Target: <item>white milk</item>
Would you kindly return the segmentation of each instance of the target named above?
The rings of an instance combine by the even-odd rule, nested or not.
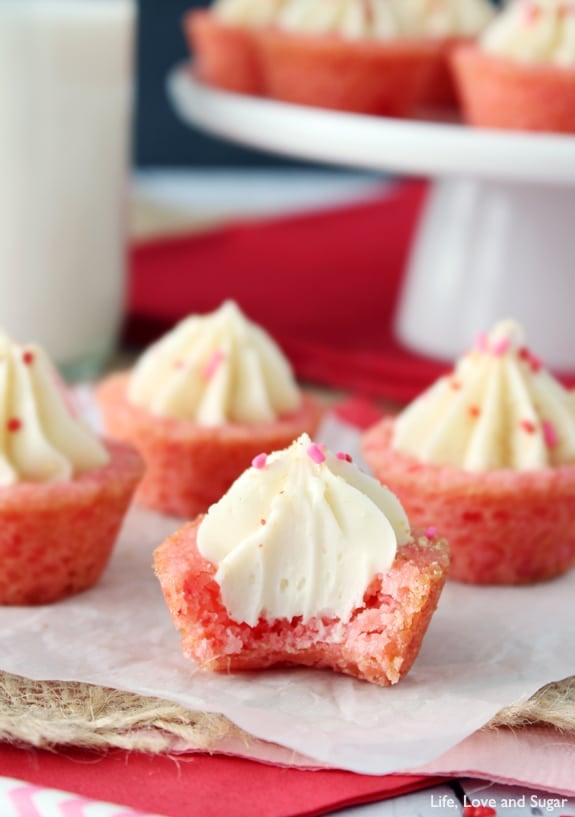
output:
[[[18,340],[41,342],[58,363],[73,369],[99,362],[112,350],[122,316],[125,279],[126,199],[132,93],[132,45],[135,8],[132,0],[0,0],[0,326]]]

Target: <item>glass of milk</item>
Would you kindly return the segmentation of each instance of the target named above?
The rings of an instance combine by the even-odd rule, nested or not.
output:
[[[133,41],[135,9],[134,0],[0,0],[0,328],[21,342],[36,341],[43,345],[68,377],[93,378],[114,349],[122,319],[126,279],[127,188],[133,82]]]

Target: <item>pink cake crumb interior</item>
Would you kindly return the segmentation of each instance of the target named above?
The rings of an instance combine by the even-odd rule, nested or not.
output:
[[[364,455],[379,480],[390,488],[400,499],[412,524],[418,526],[436,525],[449,542],[451,555],[450,577],[465,582],[483,584],[524,584],[548,579],[567,571],[575,562],[575,464],[529,471],[500,470],[475,472],[423,463],[392,448],[393,419],[385,419],[364,434],[363,445]]]
[[[261,618],[255,627],[232,620],[222,602],[219,586],[214,578],[215,567],[197,551],[197,531],[203,517],[199,518],[178,530],[155,551],[155,568],[175,626],[181,632],[183,652],[204,668],[217,671],[261,669],[276,665],[299,665],[328,668],[381,685],[394,684],[407,673],[415,659],[444,584],[448,565],[447,545],[442,541],[414,540],[400,548],[393,565],[388,572],[375,578],[365,594],[363,606],[354,611],[349,621],[322,617],[305,622],[299,618],[269,620]]]

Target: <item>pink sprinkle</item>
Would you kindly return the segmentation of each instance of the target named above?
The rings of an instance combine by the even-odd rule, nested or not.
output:
[[[536,425],[532,421],[528,420],[520,420],[520,427],[526,432],[533,435],[536,431]]]
[[[499,357],[505,354],[508,350],[510,346],[510,338],[504,338],[495,344],[492,351],[495,356]]]
[[[208,360],[203,370],[203,378],[206,380],[210,380],[213,376],[222,362],[224,360],[225,356],[222,350],[216,349],[212,354]]]
[[[484,352],[488,351],[488,343],[487,336],[485,332],[480,332],[477,336],[476,342],[476,346],[479,351]]]
[[[437,528],[434,526],[429,526],[425,531],[425,536],[429,539],[434,539],[437,534]]]
[[[262,469],[266,466],[267,458],[267,453],[261,453],[256,455],[252,461],[252,466],[258,469]]]
[[[552,422],[545,419],[542,423],[543,434],[546,445],[550,448],[555,448],[559,443],[559,439],[555,428]]]
[[[535,23],[538,19],[540,15],[541,11],[537,6],[533,4],[528,4],[525,9],[525,13],[524,17],[526,25],[531,25]]]
[[[313,444],[307,448],[307,452],[308,456],[317,464],[320,464],[324,462],[326,458],[324,453],[321,447],[317,444]]]
[[[351,463],[352,461],[352,456],[347,453],[342,452],[338,452],[336,455],[337,459]]]

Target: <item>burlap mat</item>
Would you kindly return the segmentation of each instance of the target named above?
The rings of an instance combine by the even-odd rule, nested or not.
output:
[[[189,750],[214,751],[226,738],[238,738],[247,749],[254,739],[221,715],[190,711],[167,701],[81,683],[37,682],[0,672],[0,739],[13,743],[45,748],[72,746],[94,749],[117,748],[159,753]],[[504,709],[484,728],[510,727],[551,726],[563,731],[575,733],[575,675],[560,682],[548,684],[525,702]]]

